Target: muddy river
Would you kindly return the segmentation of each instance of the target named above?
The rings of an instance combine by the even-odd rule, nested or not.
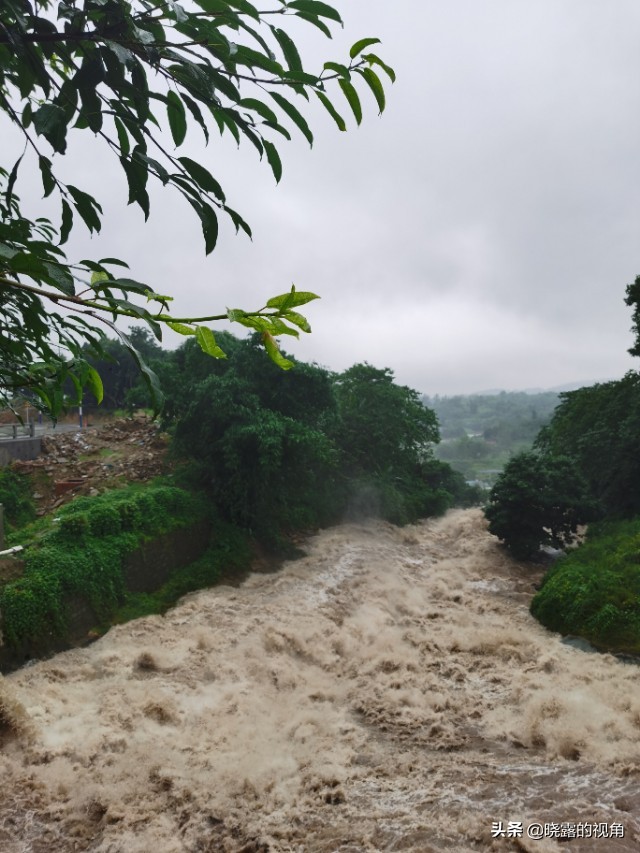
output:
[[[638,667],[569,647],[536,623],[528,612],[533,575],[509,560],[487,533],[479,510],[466,510],[400,530],[384,523],[342,525],[310,539],[305,557],[270,575],[253,575],[239,588],[224,586],[190,595],[164,617],[145,618],[114,629],[93,645],[30,666],[0,681],[1,752],[0,843],[1,853],[206,853],[358,853],[362,851],[615,851],[640,851],[640,684]]]

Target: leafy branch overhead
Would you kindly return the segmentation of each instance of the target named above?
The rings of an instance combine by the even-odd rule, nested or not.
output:
[[[99,395],[98,380],[82,364],[81,345],[101,346],[96,320],[111,324],[122,315],[145,321],[159,339],[163,325],[196,338],[204,350],[217,357],[224,355],[203,323],[224,318],[261,331],[267,352],[284,368],[291,364],[279,354],[276,337],[310,330],[306,319],[292,310],[309,300],[294,290],[272,300],[261,311],[234,310],[201,318],[172,317],[168,296],[113,272],[113,266],[127,266],[117,259],[69,264],[61,248],[79,219],[92,233],[101,231],[102,206],[89,191],[64,181],[57,172],[58,155],[66,155],[70,132],[89,131],[122,169],[128,189],[128,203],[140,206],[146,220],[150,212],[150,180],[177,191],[194,211],[200,222],[207,254],[217,246],[220,215],[229,217],[237,230],[252,235],[248,223],[228,202],[219,175],[179,150],[194,129],[208,145],[216,135],[252,145],[279,182],[283,167],[277,143],[299,132],[311,146],[315,140],[306,115],[316,99],[340,129],[346,130],[345,107],[359,124],[363,114],[361,92],[368,91],[380,113],[386,105],[383,78],[394,80],[394,71],[371,49],[380,40],[366,37],[353,44],[346,62],[327,61],[320,70],[306,70],[298,48],[286,28],[293,20],[311,25],[330,39],[333,27],[343,25],[338,10],[320,0],[273,0],[270,7],[258,9],[248,0],[197,0],[188,9],[173,0],[39,0],[5,0],[0,6],[0,108],[24,141],[23,153],[13,165],[6,163],[0,193],[3,221],[0,227],[0,296],[7,313],[0,330],[11,368],[0,382],[5,398],[19,388],[31,388],[52,412],[60,411],[62,382],[69,377],[81,387],[89,381]],[[44,195],[60,199],[60,229],[41,219],[32,222],[21,215],[15,195],[22,169],[38,164]],[[73,313],[51,315],[46,300]]]

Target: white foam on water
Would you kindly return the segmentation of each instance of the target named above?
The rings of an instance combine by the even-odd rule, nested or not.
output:
[[[637,670],[608,656],[587,655],[562,643],[530,617],[525,600],[534,586],[527,569],[510,561],[487,531],[479,510],[464,510],[400,530],[387,524],[345,525],[322,532],[308,542],[308,555],[272,575],[253,575],[239,588],[220,587],[191,594],[169,613],[118,626],[89,648],[67,652],[0,680],[1,733],[0,850],[7,853],[90,851],[97,853],[159,853],[215,851],[290,853],[378,851],[563,850],[554,840],[492,839],[492,821],[618,821],[626,827],[624,840],[571,842],[571,851],[640,850],[640,689]]]

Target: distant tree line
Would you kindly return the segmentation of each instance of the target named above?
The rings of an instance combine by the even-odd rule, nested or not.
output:
[[[459,395],[450,397],[424,397],[423,401],[436,412],[440,426],[442,441],[436,451],[436,457],[449,463],[469,480],[477,480],[487,484],[493,483],[509,458],[514,454],[530,448],[540,429],[549,419],[559,401],[558,393],[553,392],[527,393],[502,391],[494,394]]]

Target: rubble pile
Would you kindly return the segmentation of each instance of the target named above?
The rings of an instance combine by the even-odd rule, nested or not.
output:
[[[78,495],[96,495],[103,491],[128,482],[146,482],[167,470],[166,453],[169,439],[151,419],[142,414],[131,418],[117,418],[101,425],[72,432],[51,432],[41,438],[41,455],[37,460],[13,462],[15,469],[30,476],[33,484],[33,495],[40,516]]]

